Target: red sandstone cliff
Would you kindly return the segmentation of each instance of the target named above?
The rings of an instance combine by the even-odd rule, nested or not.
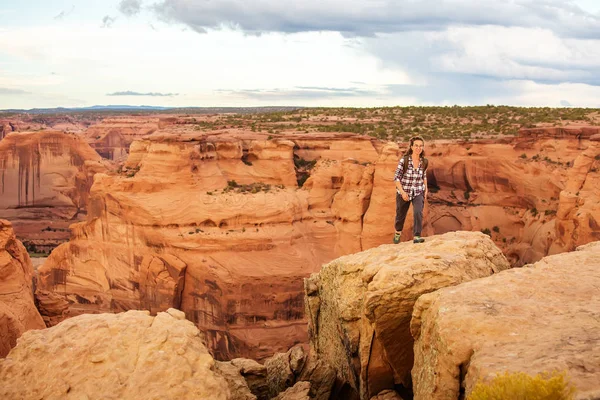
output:
[[[50,249],[68,238],[68,225],[84,217],[88,194],[95,173],[105,169],[98,154],[78,136],[57,131],[41,131],[25,133],[11,133],[0,142],[0,217],[11,220],[18,237],[25,238],[27,247],[43,250]]]
[[[394,201],[392,176],[400,153],[396,144],[384,145],[361,136],[344,134],[302,135],[278,135],[276,140],[266,140],[265,135],[196,133],[177,126],[132,143],[128,159],[119,175],[98,174],[92,188],[87,222],[74,225],[72,240],[56,249],[40,271],[40,307],[50,324],[58,322],[67,314],[145,308],[155,312],[175,306],[210,336],[210,345],[218,359],[241,355],[260,359],[306,339],[301,280],[335,257],[390,242],[393,229]],[[598,142],[580,138],[520,138],[499,142],[460,143],[434,142],[427,144],[431,193],[426,210],[426,235],[454,230],[487,230],[513,264],[518,265],[534,261],[551,252],[569,250],[598,236],[596,200],[598,196]],[[318,160],[301,190],[296,186],[298,166],[311,160]],[[410,237],[410,217],[403,238]]]
[[[44,323],[34,304],[33,289],[33,268],[25,247],[16,239],[10,222],[0,219],[0,358],[5,357],[12,347],[16,346],[16,340],[26,331],[32,329],[40,329],[45,327]]]

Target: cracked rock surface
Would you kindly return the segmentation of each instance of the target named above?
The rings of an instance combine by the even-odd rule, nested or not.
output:
[[[493,276],[421,296],[415,306],[411,327],[411,332],[415,339],[415,360],[412,372],[415,400],[457,399],[460,395],[469,394],[478,381],[489,382],[498,374],[518,371],[533,375],[546,371],[566,371],[569,380],[577,389],[575,399],[599,399],[600,393],[600,241],[579,247],[577,251],[546,257],[532,265],[502,272]]]

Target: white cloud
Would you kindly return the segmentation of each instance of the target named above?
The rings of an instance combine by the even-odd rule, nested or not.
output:
[[[182,23],[199,32],[226,27],[235,27],[249,33],[268,32],[285,32],[332,31],[361,36],[371,36],[377,33],[388,33],[419,30],[427,31],[442,30],[451,25],[482,25],[540,27],[558,32],[562,36],[585,37],[600,37],[600,17],[584,11],[573,2],[566,0],[479,0],[475,2],[470,0],[415,0],[402,2],[394,0],[305,0],[293,3],[277,0],[258,0],[250,2],[243,0],[220,0],[206,1],[184,0],[162,0],[154,5],[154,9],[162,20]]]
[[[142,4],[142,1],[138,0],[121,0],[118,7],[121,12],[127,16],[131,17],[140,13]]]
[[[573,107],[585,107],[600,108],[600,87],[583,84],[564,83],[558,84],[542,84],[529,81],[511,81],[503,83],[510,87],[515,91],[509,96],[498,96],[490,93],[489,102],[495,104],[509,104],[517,106],[537,106],[564,107],[566,103]]]

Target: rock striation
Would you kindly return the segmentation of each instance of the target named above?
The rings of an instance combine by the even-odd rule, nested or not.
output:
[[[33,268],[25,247],[16,239],[10,222],[0,219],[0,358],[6,356],[12,347],[16,346],[16,341],[26,330],[46,328],[44,323],[34,304],[33,289]]]
[[[429,238],[424,244],[402,243],[398,245],[384,245],[356,254],[341,257],[323,266],[320,272],[305,280],[306,303],[311,347],[319,359],[328,361],[337,372],[338,381],[342,383],[335,391],[340,398],[355,398],[368,399],[387,389],[393,390],[397,384],[410,389],[410,373],[413,363],[413,342],[409,328],[414,305],[420,295],[487,276],[509,268],[509,263],[487,235],[477,232],[453,232]]]
[[[0,216],[12,222],[18,237],[22,238],[26,247],[34,251],[47,251],[69,238],[68,225],[72,222],[83,219],[85,215],[89,190],[92,184],[94,174],[105,170],[100,157],[87,143],[78,136],[57,131],[46,130],[37,132],[17,132],[7,135],[0,143]]]
[[[549,256],[532,265],[503,272],[485,279],[476,280],[421,296],[416,303],[411,324],[411,332],[415,340],[415,361],[412,374],[415,400],[455,399],[468,394],[479,381],[488,382],[498,374],[521,371],[533,375],[543,372],[566,371],[569,380],[577,389],[575,399],[595,399],[600,397],[600,332],[598,328],[600,301],[598,290],[600,283],[600,241],[579,247],[575,252]]]
[[[0,360],[0,398],[15,399],[62,398],[71,399],[92,398],[151,399],[212,399],[251,400],[256,398],[249,391],[243,379],[234,371],[223,371],[218,368],[203,342],[200,332],[191,322],[185,320],[185,315],[177,310],[171,309],[152,318],[147,311],[131,311],[119,314],[85,315],[70,319],[52,328],[27,332],[5,359]]]
[[[306,340],[302,279],[337,257],[391,242],[395,204],[392,177],[401,151],[398,145],[351,134],[279,134],[274,137],[245,131],[197,132],[176,118],[159,120],[159,131],[131,143],[128,158],[119,172],[97,174],[89,198],[89,212],[87,222],[73,225],[71,242],[54,250],[46,265],[40,269],[38,296],[41,312],[48,324],[55,324],[66,317],[86,313],[147,309],[154,313],[172,307],[182,309],[199,328],[208,332],[209,346],[219,360],[243,356],[260,360]],[[499,141],[428,143],[430,196],[425,208],[425,236],[459,230],[486,231],[506,255],[511,264],[518,266],[590,241],[600,234],[597,224],[600,168],[600,142],[574,137],[521,137]],[[410,240],[412,220],[410,213],[402,239]]]
[[[66,316],[98,312],[117,312],[132,309],[148,309],[154,313],[172,307],[179,308],[209,336],[208,345],[219,360],[239,356],[261,359],[307,340],[304,316],[302,279],[336,256],[360,249],[361,216],[368,204],[371,170],[370,161],[320,160],[302,190],[298,190],[294,160],[296,143],[288,139],[254,140],[198,134],[177,136],[173,134],[137,141],[132,144],[129,157],[120,174],[97,174],[91,190],[87,222],[73,225],[71,242],[55,249],[39,272],[40,282],[38,298],[42,314],[52,324]],[[355,141],[366,143],[347,149],[340,157],[363,154],[370,139],[340,134],[337,142],[330,137],[325,148]],[[367,160],[376,160],[377,152],[372,146]],[[364,199],[356,206],[354,197]]]

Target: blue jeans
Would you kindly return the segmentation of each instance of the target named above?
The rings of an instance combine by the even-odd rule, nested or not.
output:
[[[412,202],[413,208],[414,224],[413,231],[415,236],[421,236],[423,217],[424,199],[424,195],[421,194],[408,201],[403,201],[401,194],[396,193],[396,207],[395,230],[399,232],[403,229],[404,222],[410,205]]]

